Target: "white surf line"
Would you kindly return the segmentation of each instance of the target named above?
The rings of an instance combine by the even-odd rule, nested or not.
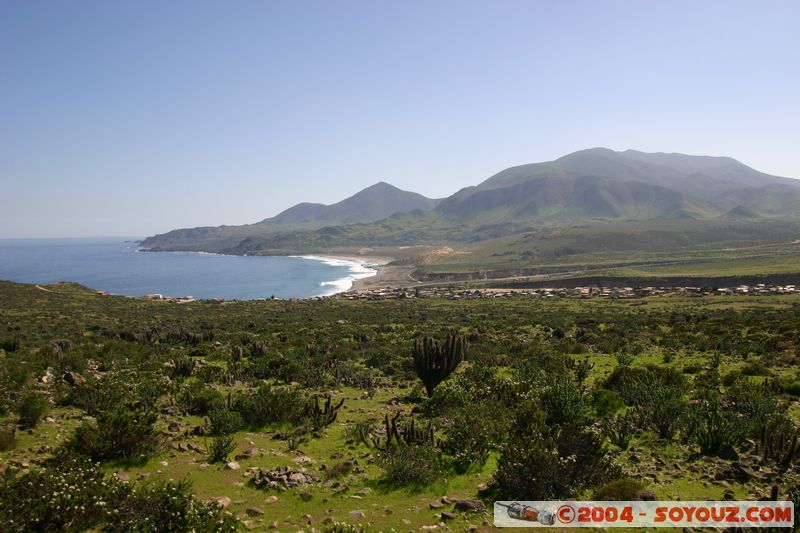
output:
[[[316,296],[329,296],[350,290],[356,280],[377,275],[378,271],[373,265],[367,262],[362,262],[333,257],[319,256],[313,256],[288,256],[291,257],[319,261],[331,266],[345,266],[349,267],[349,275],[335,280],[327,281],[323,281],[318,284],[322,287],[329,287],[331,288]]]

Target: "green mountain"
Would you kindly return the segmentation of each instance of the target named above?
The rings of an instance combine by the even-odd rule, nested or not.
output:
[[[551,162],[528,164],[505,169],[476,186],[464,188],[440,202],[427,200],[426,208],[396,209],[391,216],[379,217],[387,206],[369,212],[366,206],[384,197],[380,194],[362,196],[358,209],[349,206],[351,198],[333,206],[302,204],[262,223],[237,229],[236,239],[217,240],[215,236],[194,233],[208,228],[181,231],[183,249],[197,249],[245,254],[314,250],[336,247],[391,246],[423,244],[438,245],[476,242],[547,228],[567,228],[625,222],[664,220],[739,220],[760,221],[759,228],[766,227],[766,221],[800,218],[800,181],[761,173],[731,158],[629,151],[617,152],[602,147],[573,153]],[[154,247],[175,245],[157,236]]]
[[[431,210],[437,205],[438,200],[427,198],[419,194],[402,190],[384,182],[379,182],[336,204],[328,205],[313,203],[300,203],[272,217],[253,224],[237,226],[204,227],[174,230],[167,233],[149,237],[142,242],[141,247],[153,250],[195,250],[217,252],[227,252],[239,246],[244,240],[255,237],[262,238],[273,237],[303,230],[312,230],[329,226],[374,222],[388,217],[396,213]]]

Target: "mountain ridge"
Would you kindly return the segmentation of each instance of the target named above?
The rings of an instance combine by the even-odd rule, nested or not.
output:
[[[592,148],[571,153],[552,161],[513,166],[496,173],[477,185],[466,187],[441,200],[431,200],[380,182],[336,204],[299,204],[271,218],[249,226],[189,229],[150,238],[142,244],[155,249],[195,249],[236,253],[269,253],[276,250],[318,250],[336,246],[373,246],[384,241],[387,245],[442,244],[478,241],[545,227],[567,227],[584,224],[602,224],[617,221],[675,219],[751,219],[796,217],[800,215],[800,181],[762,173],[729,157],[699,156],[663,152],[647,153],[634,150],[616,151],[605,148]],[[387,200],[400,192],[408,203]],[[175,236],[183,240],[176,245]]]

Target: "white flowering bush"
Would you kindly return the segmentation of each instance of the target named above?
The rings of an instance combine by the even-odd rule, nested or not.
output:
[[[33,471],[8,479],[0,487],[0,531],[7,533],[101,530],[105,532],[216,532],[237,530],[239,522],[216,505],[206,505],[191,496],[189,484],[185,482],[148,485],[137,487],[104,475],[97,465],[86,460],[61,454],[44,466],[43,470]]]

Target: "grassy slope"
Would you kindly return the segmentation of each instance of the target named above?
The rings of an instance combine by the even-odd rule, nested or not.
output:
[[[716,310],[787,309],[800,304],[800,297],[716,297],[711,299],[671,296],[630,302],[561,300],[557,301],[524,300],[459,302],[425,301],[353,303],[344,301],[308,302],[244,302],[225,306],[197,303],[183,306],[102,296],[69,283],[52,286],[46,291],[30,286],[0,282],[0,320],[4,334],[13,324],[23,325],[27,343],[36,344],[55,338],[71,338],[89,355],[101,328],[144,327],[154,322],[198,324],[211,321],[225,344],[237,338],[241,330],[254,321],[261,337],[274,340],[277,333],[288,333],[291,341],[333,335],[340,339],[361,328],[378,331],[382,327],[381,346],[400,351],[408,350],[408,339],[417,331],[434,332],[446,329],[455,323],[468,328],[480,324],[491,332],[491,341],[527,334],[536,323],[548,323],[555,315],[589,316],[604,320],[625,314],[685,312],[703,307]],[[316,527],[330,513],[338,520],[359,521],[348,518],[349,511],[362,510],[375,530],[412,529],[438,523],[437,513],[427,505],[443,496],[474,497],[477,485],[491,476],[493,460],[481,470],[447,478],[418,492],[385,488],[374,481],[378,472],[367,456],[373,452],[362,445],[347,444],[345,430],[350,421],[379,417],[395,408],[389,404],[404,391],[394,386],[381,389],[376,397],[368,400],[361,391],[347,388],[335,390],[334,395],[347,398],[341,418],[318,439],[313,439],[301,447],[306,457],[311,457],[310,470],[336,461],[330,457],[337,452],[356,459],[367,468],[365,473],[345,480],[352,488],[341,495],[322,487],[311,488],[312,500],[303,502],[297,490],[279,494],[277,503],[267,503],[268,493],[247,487],[245,468],[295,465],[300,454],[288,450],[286,442],[271,439],[276,428],[257,433],[241,432],[236,435],[238,450],[253,446],[263,449],[263,456],[240,461],[242,468],[236,471],[201,465],[206,458],[194,452],[168,451],[143,466],[129,469],[130,480],[190,478],[199,497],[229,496],[233,502],[230,509],[259,529],[275,519],[283,532],[307,528],[306,514],[312,517]],[[716,459],[694,458],[689,470],[684,462],[688,449],[677,442],[665,443],[647,436],[637,439],[627,452],[615,452],[629,474],[644,480],[661,499],[720,499],[725,488],[732,488],[739,499],[761,497],[768,488],[757,482],[733,485],[712,480]],[[43,423],[29,434],[22,434],[16,450],[0,453],[0,461],[35,460],[43,455],[37,451],[40,445],[57,446],[78,423],[79,412],[72,409],[56,409],[53,423]],[[590,356],[595,365],[589,380],[590,384],[608,374],[615,364],[612,356],[597,353]],[[708,363],[705,353],[681,354],[673,364],[680,369]],[[635,365],[661,361],[662,352],[654,347],[637,358]],[[457,531],[491,517],[460,517],[450,526]],[[726,372],[744,365],[742,359],[726,357],[722,364]],[[247,518],[245,509],[255,506],[265,511],[264,517]],[[172,417],[187,428],[201,421],[196,417]],[[204,439],[179,437],[172,444],[191,442],[203,446]],[[5,365],[18,356],[0,353],[0,360]],[[778,375],[794,375],[795,369],[780,367]],[[635,453],[642,461],[635,465],[626,458]],[[24,360],[15,360],[13,364],[24,367]],[[369,488],[368,494],[358,494],[361,488]],[[108,471],[120,470],[109,464]]]

